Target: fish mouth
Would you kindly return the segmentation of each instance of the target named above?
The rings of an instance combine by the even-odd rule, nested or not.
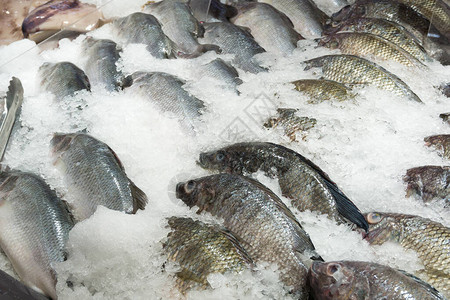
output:
[[[181,200],[188,206],[191,208],[191,207],[195,206],[195,200],[194,202],[192,198],[185,190],[185,182],[179,182],[176,186],[176,197]]]

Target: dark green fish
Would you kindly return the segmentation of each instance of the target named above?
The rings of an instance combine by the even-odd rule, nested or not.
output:
[[[283,196],[291,198],[293,206],[301,211],[310,210],[325,214],[342,224],[347,220],[366,230],[368,229],[368,224],[359,210],[344,194],[325,172],[308,159],[290,149],[277,144],[261,142],[251,142],[249,143],[238,143],[213,151],[200,154],[199,163],[203,168],[238,174],[250,174],[262,170],[268,177],[277,177]]]
[[[418,96],[398,77],[375,63],[359,57],[351,55],[328,55],[316,58],[304,62],[306,71],[312,68],[320,68],[325,79],[337,81],[343,84],[350,85],[374,85],[379,88],[390,91],[397,95],[402,96],[417,102],[422,102]]]
[[[446,202],[446,206],[450,204],[450,166],[422,166],[420,167],[408,169],[403,179],[406,184],[407,182],[406,196],[409,197],[415,195],[421,198],[424,202],[428,202],[434,199],[444,199]]]
[[[322,79],[304,79],[291,82],[295,85],[295,89],[305,94],[311,98],[308,102],[311,103],[319,103],[325,101],[331,101],[335,100],[340,102],[352,99],[357,95],[351,92],[351,89],[340,83],[335,81]]]
[[[289,137],[292,141],[296,141],[296,133],[303,134],[310,129],[314,127],[317,121],[313,118],[304,117],[300,117],[295,114],[299,109],[278,108],[277,111],[277,116],[271,117],[264,125],[264,127],[269,128],[274,128],[280,126],[284,128],[285,135]]]
[[[427,137],[424,139],[426,147],[427,146],[432,146],[438,151],[439,155],[440,155],[448,159],[450,159],[450,134],[446,134],[448,135],[436,135]]]
[[[369,231],[365,238],[368,242],[374,245],[382,244],[388,241],[396,242],[406,249],[411,249],[417,252],[419,258],[426,269],[417,271],[416,275],[432,285],[447,297],[450,297],[450,228],[446,227],[439,223],[418,216],[393,213],[386,213],[372,212],[365,215],[369,225]]]
[[[190,207],[196,206],[199,208],[198,213],[204,210],[219,218],[223,219],[224,226],[236,234],[241,240],[241,244],[256,264],[262,261],[278,264],[281,275],[281,280],[288,286],[293,287],[293,292],[303,297],[307,294],[306,279],[307,270],[313,259],[321,259],[317,254],[313,245],[308,235],[303,229],[292,213],[274,193],[259,182],[242,176],[230,174],[219,174],[179,183],[176,189],[177,196]]]
[[[375,263],[356,261],[335,261],[322,263],[318,262],[313,263],[308,275],[311,288],[314,299],[331,300],[346,300],[350,299],[379,300],[379,299],[390,300],[408,299],[413,300],[425,299],[432,300],[445,300],[445,297],[434,288],[416,277],[403,271]]]
[[[168,239],[164,242],[163,246],[169,260],[178,263],[182,269],[176,273],[177,278],[176,283],[180,292],[184,294],[193,288],[205,289],[210,287],[207,278],[208,274],[229,272],[234,273],[238,273],[252,265],[252,261],[237,239],[232,232],[223,227],[208,225],[202,222],[188,218],[172,217],[167,220],[169,225],[172,230],[168,235]]]

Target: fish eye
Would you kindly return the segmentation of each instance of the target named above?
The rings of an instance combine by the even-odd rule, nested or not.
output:
[[[332,49],[338,48],[339,44],[336,40],[333,40],[329,42],[329,43],[330,48],[334,48]]]
[[[382,219],[382,218],[381,214],[373,212],[367,215],[367,219],[368,223],[373,224],[379,223]]]
[[[196,183],[192,180],[188,181],[184,186],[184,189],[187,195],[188,194],[189,194],[193,192],[196,186]]]
[[[225,157],[225,154],[223,152],[219,152],[215,155],[217,156],[215,157],[217,161],[223,161]]]
[[[331,276],[335,273],[340,270],[340,265],[338,264],[332,263],[334,264],[329,264],[327,267],[327,274]]]

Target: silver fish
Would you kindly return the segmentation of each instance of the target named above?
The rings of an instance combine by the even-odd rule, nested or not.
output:
[[[200,77],[206,77],[213,78],[221,82],[226,86],[233,88],[238,94],[237,88],[242,82],[236,69],[232,66],[221,59],[218,58],[202,66],[200,73]]]

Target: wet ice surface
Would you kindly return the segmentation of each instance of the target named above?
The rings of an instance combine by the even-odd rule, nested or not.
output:
[[[338,52],[320,48],[312,41],[300,41],[298,49],[288,58],[264,53],[256,57],[271,71],[255,75],[239,71],[243,82],[239,96],[216,81],[199,78],[198,67],[218,57],[216,53],[207,53],[196,59],[157,60],[146,51],[144,45],[124,45],[120,66],[126,74],[136,71],[162,71],[178,76],[187,81],[185,88],[206,103],[207,110],[195,126],[199,129],[196,136],[189,135],[172,116],[162,114],[151,103],[126,91],[110,93],[94,85],[91,93],[83,92],[58,104],[51,95],[40,90],[37,70],[43,62],[71,61],[83,69],[86,60],[80,48],[84,35],[73,41],[61,40],[59,49],[40,52],[31,41],[24,40],[0,48],[0,90],[5,92],[11,76],[21,78],[25,91],[20,127],[13,135],[4,163],[13,168],[37,173],[44,177],[63,199],[71,201],[71,196],[65,187],[60,174],[53,165],[49,143],[54,132],[66,132],[86,129],[90,134],[108,144],[121,159],[128,175],[150,198],[146,210],[130,215],[101,208],[89,219],[77,224],[71,232],[68,244],[68,260],[55,266],[58,273],[58,292],[61,299],[173,299],[181,297],[173,287],[174,280],[171,276],[177,269],[177,265],[165,264],[161,242],[167,234],[165,218],[171,216],[185,216],[196,217],[208,222],[220,222],[206,214],[198,215],[174,197],[176,182],[210,174],[195,164],[199,152],[242,141],[269,141],[285,145],[310,159],[322,168],[363,212],[375,210],[416,214],[449,225],[449,210],[443,208],[443,201],[426,205],[413,198],[405,198],[405,185],[401,179],[408,168],[425,165],[449,165],[446,161],[424,145],[423,138],[429,135],[450,133],[450,127],[441,121],[439,114],[449,111],[449,101],[433,87],[449,79],[450,69],[433,62],[426,71],[410,70],[391,62],[379,63],[405,81],[425,103],[419,104],[372,87],[357,89],[359,96],[353,101],[338,103],[307,104],[308,99],[294,90],[289,81],[307,78],[317,78],[321,75],[303,71],[301,61],[315,57]],[[372,247],[362,240],[359,234],[322,216],[309,212],[300,213],[292,209],[312,239],[318,251],[325,260],[362,260],[378,262],[413,272],[421,267],[414,252],[405,250],[394,244]],[[211,275],[210,281],[215,290],[189,293],[188,299],[238,298],[242,299],[289,298],[277,278],[276,265],[261,265],[257,273],[245,272],[239,276]],[[281,129],[267,130],[261,126],[277,107],[299,108],[298,115],[316,118],[317,123],[305,140],[290,142]],[[106,17],[121,16],[139,10],[144,1],[115,1],[103,7]],[[114,38],[108,25],[88,34],[100,38]],[[255,177],[280,195],[277,182],[257,173]],[[11,274],[13,269],[3,254],[0,258],[0,268]],[[232,56],[219,56],[228,61]],[[290,206],[289,199],[282,199]]]

